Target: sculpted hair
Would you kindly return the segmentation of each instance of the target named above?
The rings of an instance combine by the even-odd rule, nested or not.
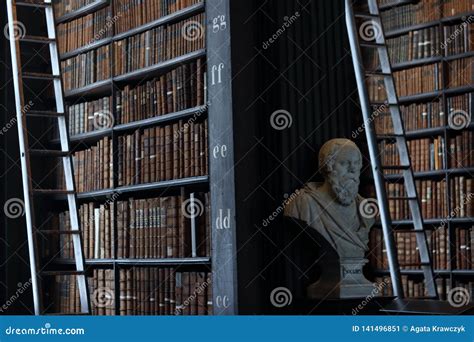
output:
[[[325,177],[328,174],[333,170],[333,166],[337,155],[338,150],[342,147],[348,147],[353,149],[359,156],[360,160],[362,160],[362,155],[359,149],[355,143],[348,139],[339,138],[337,139],[332,139],[326,142],[321,148],[319,154],[319,164],[321,172]]]

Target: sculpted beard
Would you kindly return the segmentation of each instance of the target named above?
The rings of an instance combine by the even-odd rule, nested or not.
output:
[[[359,184],[360,182],[359,177],[354,174],[349,174],[343,177],[339,176],[335,171],[329,172],[328,178],[329,184],[331,184],[332,189],[338,200],[342,205],[347,206],[351,204],[355,199],[358,193]]]

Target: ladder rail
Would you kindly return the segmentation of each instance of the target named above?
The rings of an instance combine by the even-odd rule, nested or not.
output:
[[[71,231],[80,231],[80,225],[78,217],[78,212],[72,158],[70,155],[62,158],[64,170],[66,189],[75,193],[67,195],[68,204],[71,222]],[[52,5],[45,9],[48,37],[51,41],[49,45],[53,75],[61,75],[59,60],[59,52],[56,34],[54,10],[51,0],[43,0]],[[81,305],[81,312],[85,313],[90,311],[90,302],[89,289],[87,285],[87,280],[85,275],[79,275],[77,279]],[[76,271],[85,271],[85,263],[83,251],[82,234],[72,235],[74,253],[76,264]],[[57,117],[58,122],[60,142],[62,151],[68,152],[70,149],[66,118],[66,115]],[[54,87],[57,111],[65,113],[63,84],[62,83],[62,77],[54,80]]]
[[[26,150],[26,146],[28,146],[28,136],[26,128],[26,119],[23,114],[24,106],[24,102],[23,83],[21,74],[22,72],[19,66],[21,64],[20,47],[20,41],[13,36],[15,31],[15,23],[18,22],[16,8],[13,4],[13,0],[7,0],[7,9],[10,47],[12,56],[11,60],[12,66],[13,81],[15,89],[15,104],[18,132],[18,137],[21,165],[22,180],[24,199],[24,208],[27,232],[28,250],[30,262],[30,269],[34,308],[35,315],[39,315],[42,306],[41,291],[41,286],[38,280],[38,257],[36,247],[36,238],[34,230],[34,214],[31,208],[32,199],[31,196],[32,184],[30,176],[29,178],[30,162],[29,155]]]
[[[407,196],[416,197],[416,201],[410,200],[409,205],[413,221],[420,260],[423,264],[422,268],[424,275],[426,289],[430,296],[436,298],[440,298],[434,280],[434,273],[432,267],[432,262],[426,235],[421,208],[421,205],[413,174],[411,158],[406,140],[405,129],[400,110],[395,82],[393,78],[393,74],[384,32],[383,23],[380,17],[380,13],[377,0],[368,0],[369,11],[373,15],[378,15],[381,35],[377,37],[377,41],[384,44],[383,50],[384,52],[383,59],[380,49],[378,49],[381,66],[384,67],[390,76],[385,78],[385,85],[388,97],[393,96],[395,106],[391,106],[391,118],[393,123],[396,120],[401,132],[403,138],[397,138],[396,142],[398,149],[401,164],[410,165],[410,168],[403,172],[405,189]]]
[[[387,256],[394,295],[399,298],[404,297],[401,281],[401,276],[391,224],[392,224],[388,210],[388,201],[384,186],[384,182],[382,172],[383,172],[376,147],[377,143],[373,121],[371,117],[372,114],[369,97],[365,84],[363,65],[362,56],[356,37],[357,28],[351,0],[346,0],[346,23],[348,30],[349,39],[359,96],[361,104],[369,153],[372,162],[371,165],[375,186],[381,220],[382,224],[383,234],[387,252]]]

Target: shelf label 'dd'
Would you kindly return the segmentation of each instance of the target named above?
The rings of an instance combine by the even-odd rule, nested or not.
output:
[[[231,211],[229,208],[224,215],[224,209],[220,209],[219,208],[217,217],[215,221],[215,225],[217,230],[230,229],[230,223]]]

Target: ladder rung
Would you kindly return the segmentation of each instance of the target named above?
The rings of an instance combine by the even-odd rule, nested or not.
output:
[[[30,110],[25,113],[26,116],[39,117],[60,117],[64,116],[64,113],[63,113],[51,111]]]
[[[68,230],[67,231],[63,230],[39,230],[36,232],[41,233],[55,235],[76,235],[80,234],[80,231],[76,231]]]
[[[417,200],[417,198],[415,197],[399,196],[395,196],[393,197],[389,197],[386,199],[391,200]]]
[[[398,266],[403,267],[415,267],[430,266],[430,263],[428,262],[421,262],[419,263],[411,263],[401,264]]]
[[[380,43],[372,42],[361,42],[360,45],[361,47],[376,48],[382,48],[387,46],[385,45]]]
[[[52,5],[50,4],[52,3],[45,3],[44,1],[24,0],[22,1],[15,1],[15,3],[14,4],[18,6],[31,7],[42,8],[46,8]]]
[[[366,71],[365,74],[367,76],[377,76],[388,77],[392,77],[392,74],[390,73],[386,73],[378,71]]]
[[[53,150],[44,150],[32,149],[31,151],[30,149],[30,154],[36,156],[41,156],[60,157],[65,157],[70,155],[70,152],[65,151]]]
[[[406,170],[410,168],[410,166],[408,165],[385,165],[381,166],[382,169],[393,170]]]
[[[40,195],[68,195],[75,194],[75,192],[73,191],[57,189],[33,189],[33,194]]]
[[[51,80],[57,79],[61,76],[55,75],[42,73],[30,72],[23,72],[22,75],[23,78],[28,79],[32,79]]]
[[[59,271],[42,271],[41,274],[45,276],[53,276],[68,275],[72,276],[77,275],[85,275],[85,271],[74,271],[66,270],[63,270]]]
[[[377,135],[377,139],[380,140],[389,140],[404,137],[404,135],[398,134],[385,134],[381,135]]]
[[[369,19],[373,19],[380,20],[380,16],[378,15],[367,13],[359,13],[355,12],[354,15],[357,18]]]
[[[19,39],[22,42],[41,43],[47,44],[52,42],[55,41],[47,37],[37,36],[25,36]]]

